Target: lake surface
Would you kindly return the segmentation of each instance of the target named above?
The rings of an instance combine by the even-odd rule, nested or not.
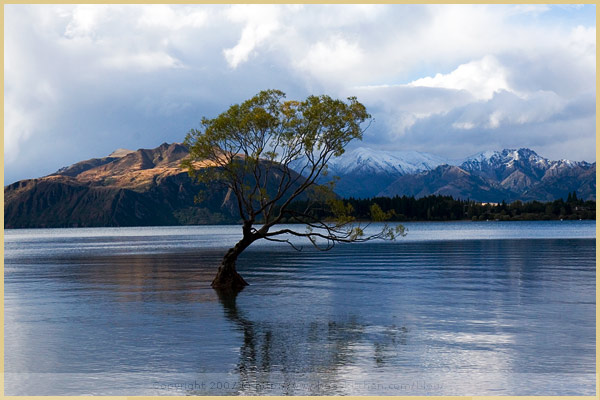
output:
[[[236,226],[15,230],[5,230],[5,395],[530,395],[595,395],[595,221],[547,221],[543,222],[493,222],[407,223],[408,235],[397,241],[341,245],[326,253],[306,248],[298,253],[286,245],[256,242],[240,257],[237,268],[250,284],[236,298],[219,296],[209,286],[224,250],[238,240],[242,230]]]

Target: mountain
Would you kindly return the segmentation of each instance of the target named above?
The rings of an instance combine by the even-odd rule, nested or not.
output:
[[[367,148],[357,148],[331,160],[329,167],[331,171],[341,174],[356,173],[359,171],[365,173],[394,173],[402,175],[414,173],[432,169],[441,164],[447,163],[447,160],[431,154],[413,151],[391,151],[375,150]]]
[[[4,208],[5,228],[178,225],[239,222],[235,197],[216,182],[206,185],[195,183],[179,165],[189,153],[183,145],[162,143],[158,148],[133,150],[119,149],[105,157],[81,161],[42,178],[23,180],[4,187]],[[379,151],[361,148],[348,152],[330,162],[330,174],[342,177],[336,187],[339,196],[364,197],[405,195],[419,197],[435,194],[440,194],[483,202],[530,200],[550,201],[559,198],[564,198],[575,190],[579,199],[595,199],[596,181],[596,164],[565,160],[551,161],[528,149],[493,151],[480,153],[450,165],[446,160],[426,153]],[[267,193],[274,194],[280,181],[272,175],[266,185]],[[194,202],[199,191],[204,193],[201,203]]]
[[[335,176],[340,178],[335,187],[338,194],[343,197],[368,198],[380,192],[400,176],[431,170],[441,164],[448,163],[445,159],[431,154],[412,151],[388,151],[376,150],[362,147],[344,153],[342,156],[332,159],[328,165],[328,176],[321,178],[320,183],[326,182]]]
[[[185,211],[194,207],[194,198],[202,187],[194,183],[178,165],[188,153],[183,145],[165,143],[157,148],[132,151],[119,150],[106,157],[83,161],[61,169],[55,173],[45,177],[17,182],[5,187],[5,228],[92,226],[123,226],[176,225],[191,217]],[[224,212],[215,217],[209,210],[218,209],[224,197],[222,191],[214,191],[196,214],[200,213],[197,218],[206,222],[212,218],[233,218],[233,212]]]
[[[540,179],[549,167],[551,162],[545,158],[538,156],[533,150],[523,148],[518,150],[507,149],[500,151],[486,151],[466,158],[459,166],[463,169],[474,173],[485,178],[497,181],[502,181],[510,176],[513,172],[518,171],[536,179]]]
[[[523,193],[523,199],[528,200],[532,200],[536,199],[549,201],[558,198],[565,198],[569,192],[576,191],[579,198],[586,200],[595,200],[596,196],[596,164],[582,163],[574,163],[569,161],[561,160],[549,168],[539,182],[535,183],[526,189]]]
[[[5,228],[117,226],[138,226],[199,224],[229,222],[237,222],[239,218],[235,198],[216,182],[207,186],[195,183],[179,165],[189,153],[183,145],[165,143],[154,149],[140,149],[136,151],[120,149],[105,157],[83,161],[61,169],[55,173],[41,178],[20,181],[4,187],[5,209]],[[271,193],[277,188],[278,180],[272,178],[267,184],[267,192]],[[195,204],[195,198],[200,191],[204,192],[202,202]]]
[[[489,202],[524,200],[552,201],[558,198],[566,198],[569,193],[576,191],[580,199],[595,199],[595,163],[579,162],[564,160],[553,161],[540,156],[531,149],[522,148],[517,150],[513,149],[483,152],[467,158],[458,163],[457,168],[465,174],[454,171],[455,180],[442,179],[448,168],[444,168],[423,172],[412,178],[405,176],[396,180],[378,194],[387,196],[400,195],[414,195],[418,197],[430,194],[450,194],[455,197],[468,198],[478,201]]]
[[[431,194],[446,194],[486,202],[525,200],[550,201],[565,197],[571,192],[576,191],[579,197],[585,199],[595,199],[595,164],[565,160],[552,161],[539,155],[532,150],[525,148],[482,152],[461,160],[450,160],[431,154],[413,151],[389,151],[377,150],[361,147],[345,153],[329,162],[329,175],[320,179],[321,184],[331,179],[332,175],[339,178],[335,186],[336,193],[343,197],[368,198],[376,196],[413,195],[419,197]],[[452,165],[469,174],[460,174],[457,169],[438,168],[445,165]],[[456,181],[452,181],[449,177],[454,177]]]
[[[398,195],[414,196],[415,198],[419,198],[431,195],[445,195],[463,199],[471,199],[476,201],[499,202],[509,197],[507,191],[490,184],[486,179],[466,171],[459,167],[445,164],[439,166],[432,170],[416,174],[405,175],[400,177],[391,184],[383,191],[378,194],[380,196],[392,197]]]

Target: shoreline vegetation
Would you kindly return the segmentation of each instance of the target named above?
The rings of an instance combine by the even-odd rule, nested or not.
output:
[[[410,196],[378,197],[367,199],[359,199],[351,198],[342,200],[352,207],[357,222],[364,222],[369,220],[370,210],[371,205],[376,204],[391,217],[387,221],[394,222],[433,222],[456,221],[533,221],[556,220],[596,220],[596,201],[578,199],[575,193],[569,193],[567,200],[561,199],[548,202],[533,201],[525,202],[521,201],[494,203],[483,203],[470,200],[455,199],[450,196],[432,195],[420,198]],[[168,226],[213,225],[238,225],[239,221],[230,219],[221,214],[199,207],[194,207],[178,214],[178,224],[169,224]],[[67,223],[63,225],[10,228],[5,229],[29,229],[58,228],[95,227],[167,226],[163,224],[149,225],[89,225],[81,224],[75,225]],[[325,221],[335,219],[326,202],[312,206],[312,212]],[[289,206],[294,210],[305,210],[308,201],[296,201]],[[280,223],[290,223],[298,221],[289,221],[284,219]]]
[[[521,201],[493,203],[483,203],[470,200],[455,199],[450,196],[434,195],[418,198],[405,196],[385,197],[376,197],[368,199],[360,199],[350,198],[343,201],[352,206],[357,220],[368,220],[370,206],[375,203],[386,213],[392,217],[388,221],[401,222],[456,221],[487,221],[491,220],[504,221],[572,220],[596,220],[596,203],[593,199],[585,201],[577,198],[576,192],[568,193],[567,200],[559,199],[549,202],[531,201],[525,202]],[[322,204],[317,208],[321,218],[328,218],[332,215],[326,204]],[[295,208],[302,209],[307,206],[307,201],[294,203]]]

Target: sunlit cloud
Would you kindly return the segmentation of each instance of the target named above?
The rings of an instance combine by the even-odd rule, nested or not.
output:
[[[488,100],[492,98],[494,94],[503,90],[510,91],[506,77],[507,74],[505,68],[492,56],[486,56],[480,60],[474,61],[458,66],[455,70],[448,74],[437,74],[433,77],[427,77],[421,78],[409,83],[408,86],[419,87],[434,87],[461,90],[465,90],[472,94],[477,100]]]
[[[235,46],[224,50],[224,54],[227,61],[232,68],[236,68],[241,63],[247,61],[250,55],[254,50],[280,27],[279,18],[280,8],[273,5],[234,5],[226,13],[227,18],[232,22],[237,23],[243,22],[245,24],[238,42]]]

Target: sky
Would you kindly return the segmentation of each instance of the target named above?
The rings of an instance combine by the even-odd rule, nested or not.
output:
[[[596,161],[596,28],[596,5],[142,5],[4,5],[4,183],[46,175],[78,161],[107,155],[117,148],[153,148],[164,142],[182,142],[190,128],[198,128],[202,117],[213,117],[264,89],[281,89],[289,99],[301,100],[314,93],[340,98],[356,95],[374,117],[361,142],[349,145],[389,150],[416,150],[458,160],[481,151],[528,147],[547,158]]]

